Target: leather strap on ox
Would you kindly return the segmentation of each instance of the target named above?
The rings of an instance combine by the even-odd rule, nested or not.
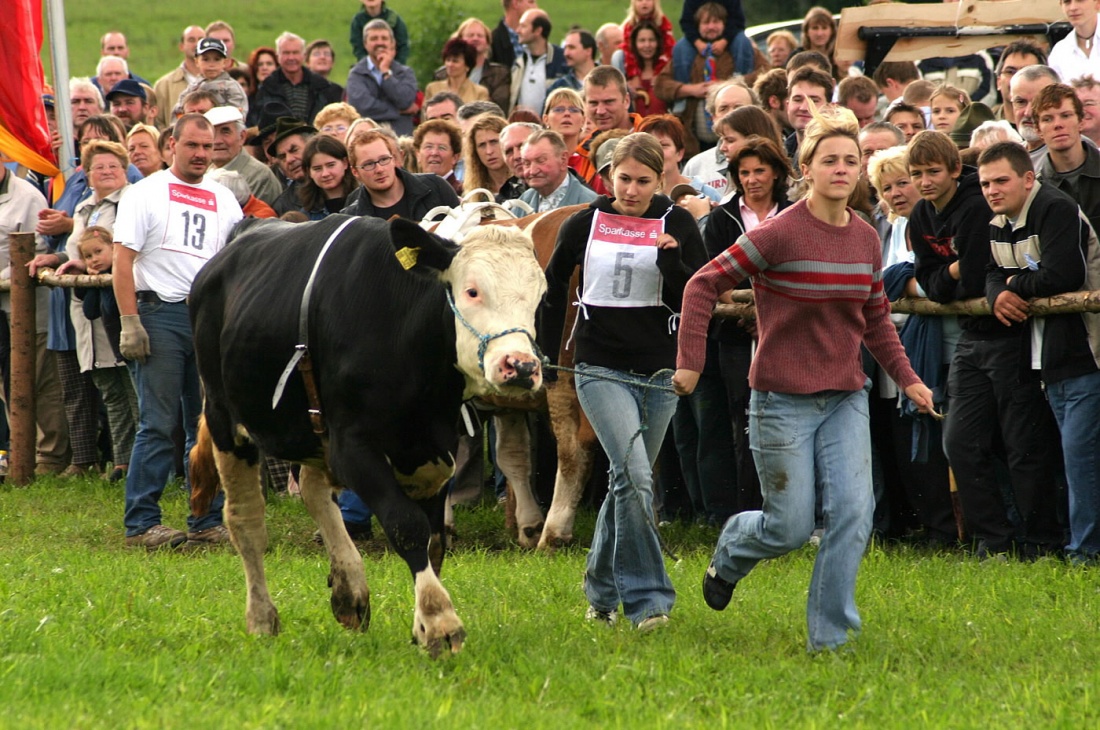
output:
[[[272,402],[272,410],[278,406],[291,373],[296,367],[301,374],[309,405],[309,416],[314,433],[320,436],[324,434],[326,430],[324,423],[319,395],[313,373],[311,360],[308,347],[308,316],[311,293],[321,264],[328,250],[347,226],[354,222],[357,218],[348,218],[335,229],[320,250],[302,294],[299,312],[299,344],[295,346],[295,351],[279,379],[274,392]]]

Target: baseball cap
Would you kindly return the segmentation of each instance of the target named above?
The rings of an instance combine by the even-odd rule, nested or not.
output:
[[[208,111],[203,115],[212,125],[216,126],[232,122],[239,122],[243,121],[243,116],[238,108],[231,106],[219,106]]]
[[[207,37],[198,42],[196,49],[196,55],[201,55],[205,52],[210,51],[215,51],[219,53],[224,57],[228,57],[228,53],[225,44],[219,39],[211,37]]]
[[[133,79],[122,79],[114,86],[106,96],[106,100],[109,101],[116,95],[123,95],[135,97],[139,97],[143,101],[147,101],[147,95],[139,82]]]

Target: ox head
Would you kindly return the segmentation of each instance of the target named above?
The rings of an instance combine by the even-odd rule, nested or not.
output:
[[[441,278],[448,287],[455,312],[457,365],[466,380],[465,396],[496,394],[519,396],[538,390],[543,382],[541,365],[533,339],[535,335],[535,313],[546,290],[545,277],[534,254],[534,245],[529,235],[515,228],[495,226],[480,226],[467,233],[461,245],[447,266],[436,266],[443,270]]]
[[[466,377],[468,395],[492,393],[516,394],[540,389],[543,381],[540,361],[533,342],[535,313],[546,290],[545,277],[534,255],[534,245],[529,235],[517,229],[495,226],[481,226],[467,234],[458,253],[443,276],[451,291],[459,321],[456,327],[456,342],[459,368]]]

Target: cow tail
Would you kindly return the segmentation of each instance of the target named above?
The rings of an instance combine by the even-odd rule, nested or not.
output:
[[[206,516],[217,493],[220,483],[213,452],[214,444],[204,414],[200,415],[196,441],[190,453],[189,473],[190,483],[190,504],[192,515],[196,517]]]

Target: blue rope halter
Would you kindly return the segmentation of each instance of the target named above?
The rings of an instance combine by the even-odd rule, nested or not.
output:
[[[510,328],[494,334],[484,334],[480,332],[466,320],[457,307],[449,286],[445,292],[448,303],[457,320],[479,341],[478,350],[478,368],[484,372],[484,358],[489,342],[506,335],[519,332],[527,336],[539,361],[544,360],[533,335],[526,329],[522,327]]]

